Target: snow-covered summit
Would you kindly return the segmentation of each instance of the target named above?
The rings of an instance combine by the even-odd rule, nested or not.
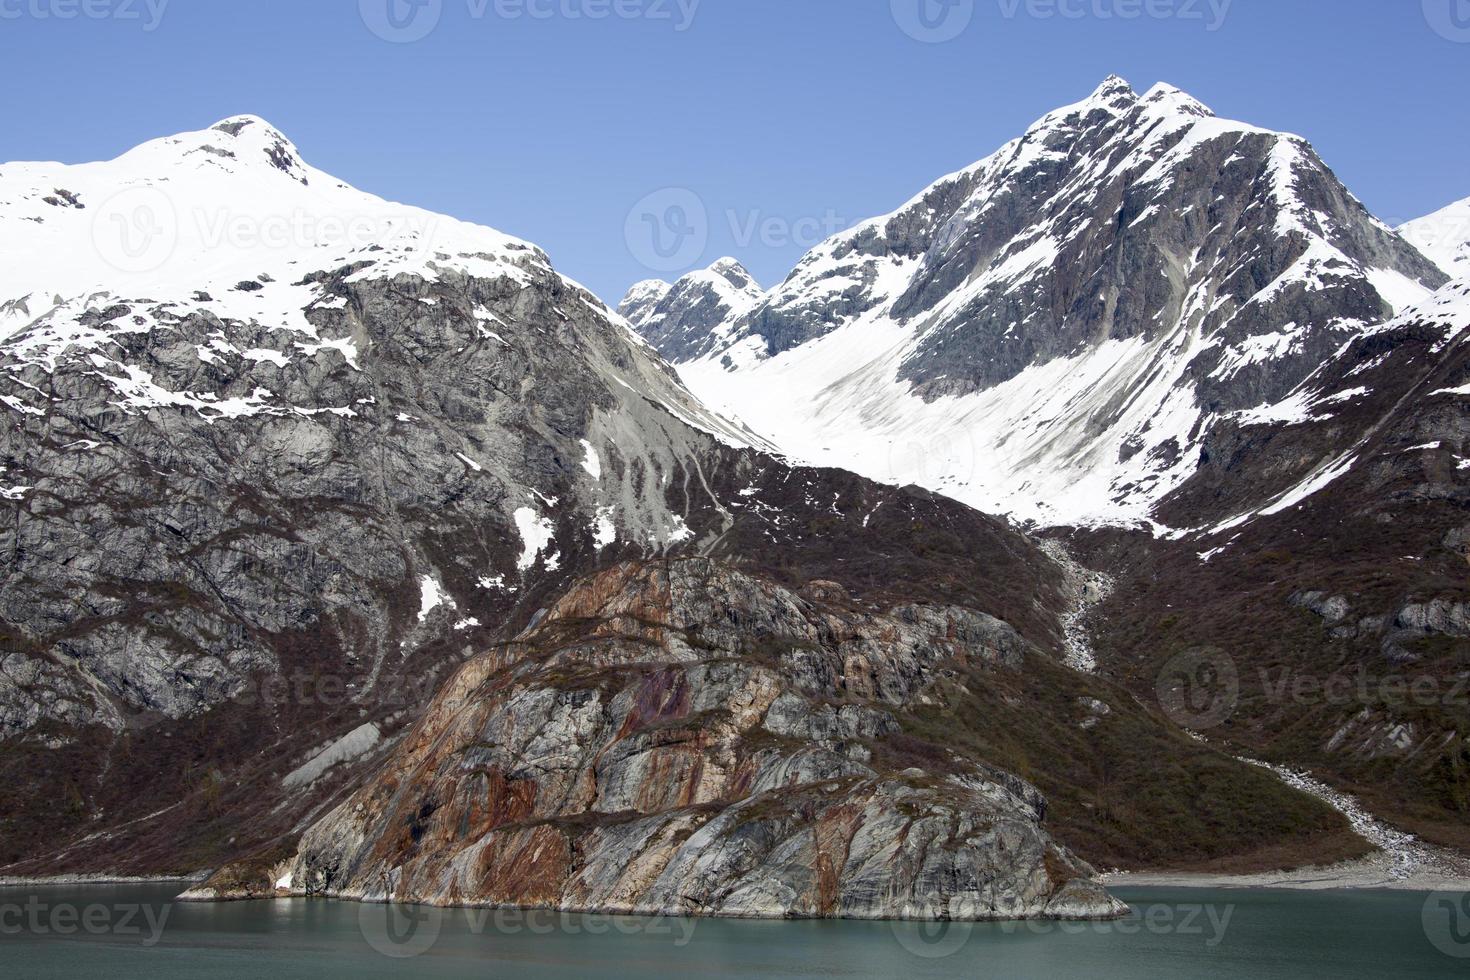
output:
[[[671,285],[660,280],[650,280],[635,284],[619,306],[619,312],[663,355],[673,361],[689,360],[715,349],[727,338],[719,327],[731,324],[763,299],[764,290],[737,259],[723,256],[705,269],[689,273]]]
[[[619,313],[635,326],[644,322],[654,309],[668,294],[674,285],[662,279],[649,279],[638,282],[631,286],[617,307]]]
[[[0,337],[14,333],[59,307],[103,303],[109,298],[168,301],[184,312],[204,294],[242,317],[268,318],[308,331],[300,312],[312,303],[310,289],[297,285],[306,272],[362,262],[365,275],[387,277],[403,272],[433,276],[435,268],[454,267],[482,276],[523,278],[550,269],[545,256],[535,247],[494,230],[380,198],[355,189],[306,163],[293,143],[262,118],[242,114],[205,129],[149,141],[110,161],[74,165],[39,163],[0,163]]]
[[[940,179],[894,212],[823,241],[748,312],[666,350],[698,395],[741,418],[801,459],[938,489],[979,507],[1054,523],[1147,519],[1153,504],[1195,472],[1206,435],[1217,418],[1282,398],[1355,333],[1422,299],[1446,280],[1443,273],[1363,208],[1302,137],[1220,118],[1196,98],[1163,83],[1140,95],[1121,78],[1110,77],[1084,100],[1044,115],[1023,134],[970,167]]]

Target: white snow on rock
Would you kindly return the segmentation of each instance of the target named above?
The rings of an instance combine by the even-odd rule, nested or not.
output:
[[[548,519],[539,516],[533,508],[523,507],[515,511],[513,518],[523,543],[523,550],[517,564],[522,572],[530,570],[552,543],[555,531],[553,523]],[[554,555],[546,559],[548,571],[556,567]]]
[[[589,440],[581,440],[585,455],[581,465],[594,480],[601,481],[602,469],[600,458],[595,448]]]
[[[418,615],[418,623],[424,623],[433,611],[444,605],[454,606],[453,600],[443,591],[441,584],[433,577],[426,575],[421,578],[421,608]]]
[[[1456,278],[1470,276],[1470,198],[1466,198],[1434,213],[1407,223],[1398,229],[1401,235],[1437,264],[1448,274]]]
[[[599,550],[607,547],[616,542],[618,533],[616,525],[613,519],[614,507],[608,506],[598,509],[593,525],[593,533],[594,543]]]
[[[282,779],[283,786],[290,789],[311,785],[332,766],[360,758],[375,749],[383,739],[377,724],[369,723],[361,726],[320,751],[303,765]]]

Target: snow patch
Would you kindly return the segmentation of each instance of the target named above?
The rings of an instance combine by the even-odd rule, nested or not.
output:
[[[529,571],[536,563],[538,558],[546,551],[553,541],[555,529],[551,521],[538,515],[534,508],[525,507],[515,510],[513,518],[524,545],[522,553],[517,563],[517,568],[523,572]],[[555,556],[547,559],[548,571],[557,567]]]
[[[311,785],[333,766],[358,759],[375,749],[382,740],[382,733],[375,723],[367,723],[347,734],[319,752],[303,765],[282,779],[283,787],[290,789]]]
[[[432,612],[441,606],[448,605],[452,607],[454,603],[444,591],[438,581],[431,576],[426,575],[421,578],[421,607],[418,617],[418,623],[424,623]]]

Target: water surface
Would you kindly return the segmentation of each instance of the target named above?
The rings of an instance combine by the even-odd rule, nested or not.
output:
[[[138,978],[258,977],[270,980],[427,977],[646,978],[654,977],[995,978],[1283,978],[1470,977],[1470,906],[1463,897],[1394,892],[1302,892],[1145,888],[1115,890],[1136,912],[1119,923],[939,925],[844,922],[770,922],[622,919],[537,913],[402,909],[313,900],[203,905],[172,903],[176,885],[0,888],[0,976],[31,978]]]

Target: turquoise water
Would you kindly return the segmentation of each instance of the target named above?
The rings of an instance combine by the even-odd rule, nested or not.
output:
[[[304,900],[215,905],[173,904],[174,885],[0,888],[0,976],[31,978],[139,978],[256,977],[272,980],[394,977],[844,977],[1149,978],[1232,977],[1273,978],[1470,977],[1470,904],[1461,896],[1429,896],[1423,893],[1236,891],[1192,889],[1118,889],[1117,894],[1136,908],[1134,916],[1120,923],[941,926],[845,922],[765,922],[623,919],[536,913],[406,909]]]

